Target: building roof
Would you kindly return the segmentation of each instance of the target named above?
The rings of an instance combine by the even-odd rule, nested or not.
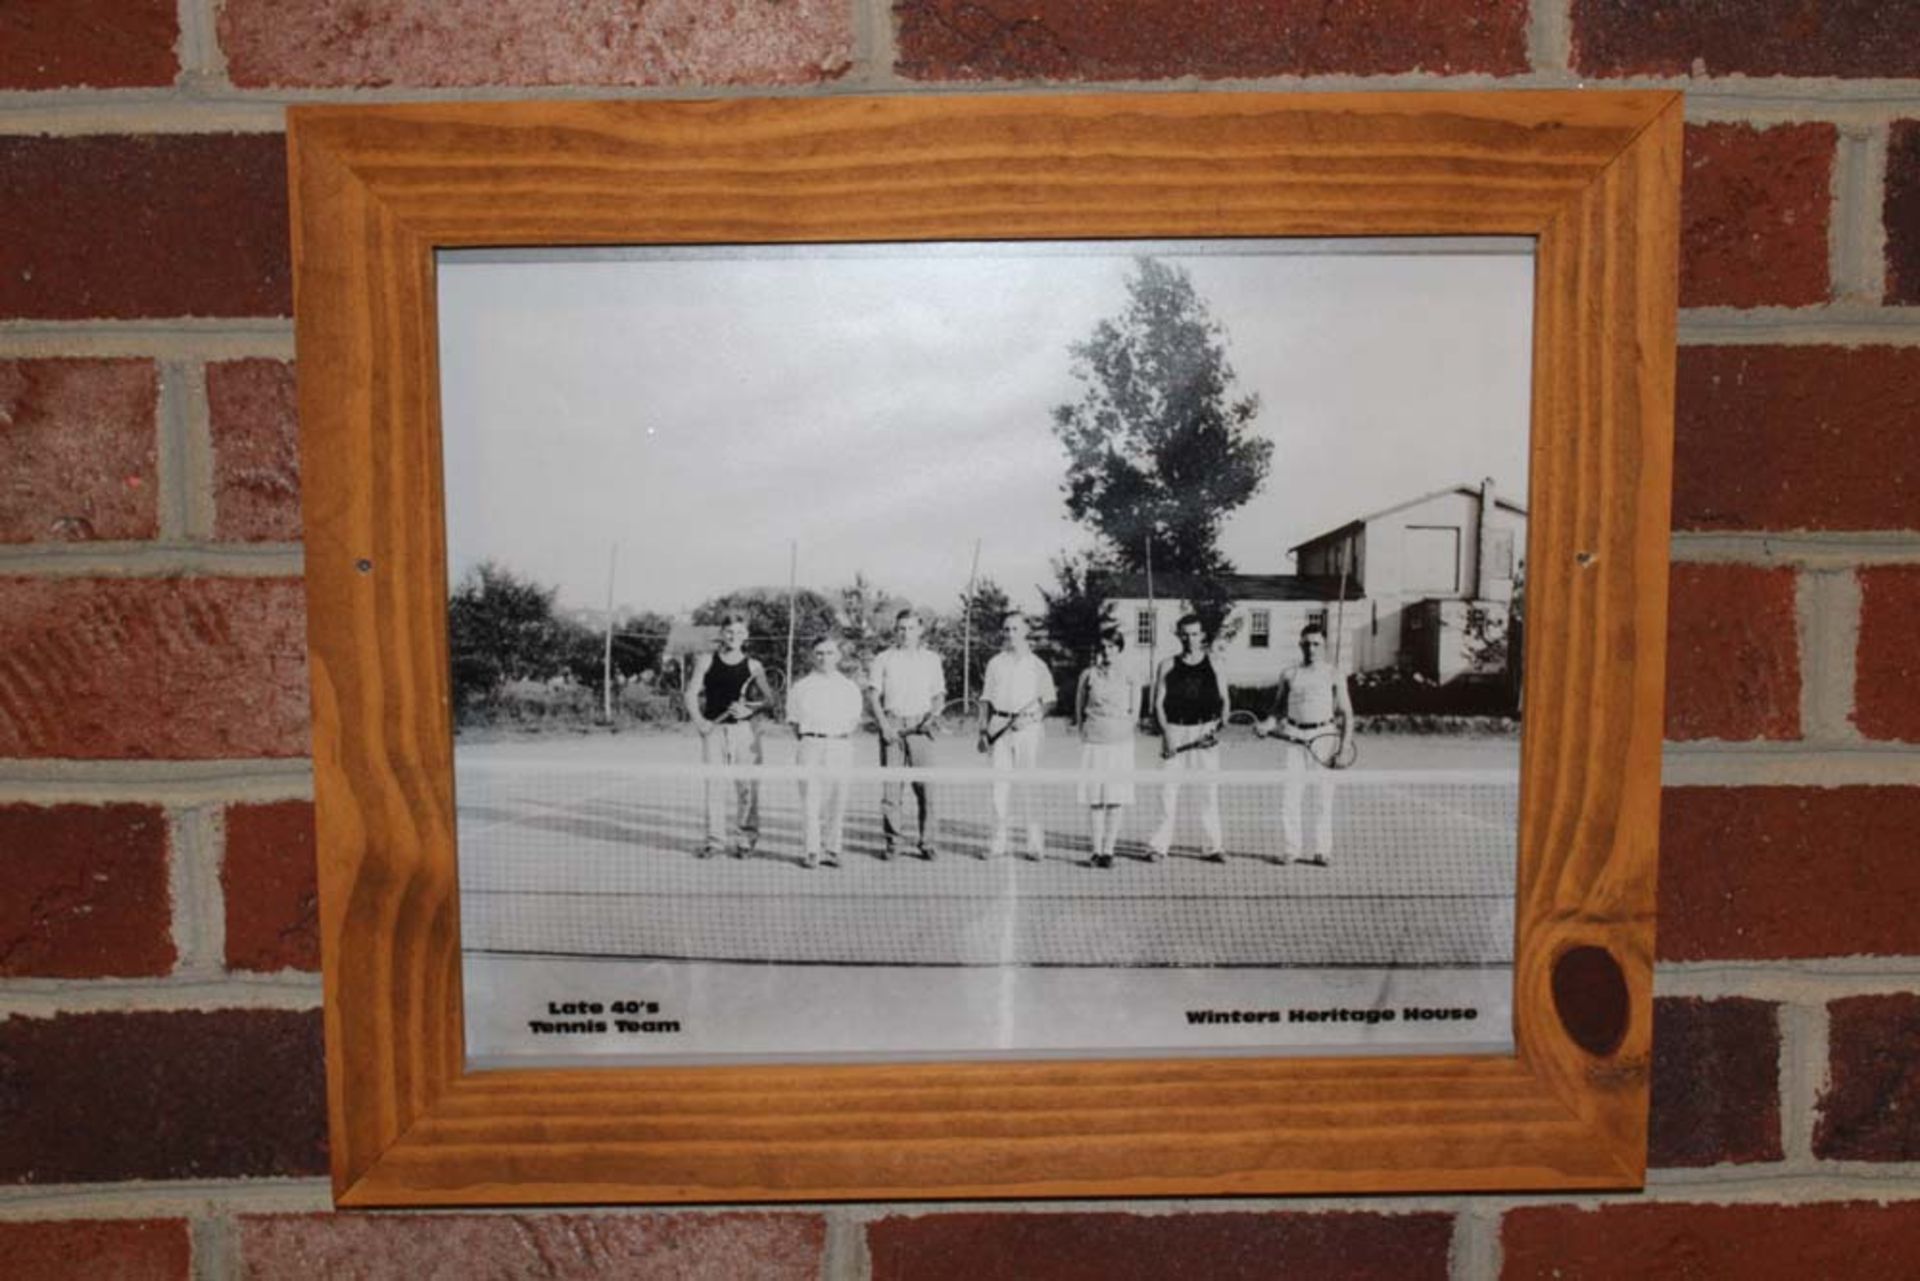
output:
[[[1237,601],[1298,601],[1319,602],[1334,601],[1340,594],[1339,576],[1271,574],[1231,574],[1222,578],[1230,600]],[[1103,596],[1110,599],[1145,599],[1149,596],[1145,573],[1122,573],[1098,578],[1095,583]],[[1193,599],[1197,582],[1192,576],[1172,573],[1156,573],[1153,577],[1153,597],[1162,600]],[[1361,600],[1358,584],[1350,579],[1346,586],[1346,600]]]
[[[1360,526],[1440,497],[1456,494],[1477,498],[1481,490],[1478,485],[1461,484],[1438,489],[1359,517],[1287,549],[1292,552],[1329,540]],[[1495,506],[1521,516],[1527,515],[1527,508],[1502,496],[1496,490]]]

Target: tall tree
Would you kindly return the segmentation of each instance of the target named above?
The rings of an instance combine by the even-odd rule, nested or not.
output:
[[[1100,321],[1087,341],[1072,346],[1074,376],[1085,385],[1080,400],[1054,409],[1053,430],[1069,457],[1064,493],[1070,514],[1100,537],[1104,555],[1122,570],[1145,569],[1150,538],[1154,568],[1216,582],[1234,568],[1217,545],[1223,520],[1255,495],[1269,474],[1274,446],[1251,429],[1260,409],[1257,395],[1236,395],[1236,376],[1226,357],[1225,335],[1182,268],[1142,256],[1126,281],[1128,304],[1118,316]],[[1194,605],[1222,609],[1225,593],[1211,589],[1200,591]]]

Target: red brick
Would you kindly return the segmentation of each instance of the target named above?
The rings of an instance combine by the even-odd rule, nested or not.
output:
[[[1914,443],[1920,431],[1920,348],[1866,347],[1681,347],[1678,361],[1673,516],[1676,527],[1697,530],[1905,530],[1920,526],[1920,462],[1914,461]]]
[[[825,1244],[825,1220],[809,1213],[449,1215],[376,1216],[349,1214],[251,1217],[240,1220],[240,1275],[248,1281],[290,1277],[351,1277],[361,1281],[412,1281],[416,1278],[451,1276],[482,1278],[538,1277],[551,1281],[617,1276],[632,1281],[736,1281],[740,1278],[812,1281],[821,1274]]]
[[[146,360],[37,359],[0,361],[0,477],[0,543],[150,539],[157,533],[156,426],[159,387],[156,365]]]
[[[269,971],[285,969],[318,970],[319,962],[316,854],[312,804],[303,800],[278,803],[230,806],[225,813],[226,846],[221,875],[225,906],[227,967],[238,970]]]
[[[1658,943],[1660,960],[1742,960],[1920,953],[1920,917],[1911,908],[1920,898],[1920,788],[1884,786],[1668,788],[1662,799]]]
[[[1858,574],[1861,590],[1860,628],[1856,660],[1855,705],[1852,720],[1864,736],[1880,740],[1920,741],[1920,631],[1920,566],[1887,566],[1862,569]]]
[[[1920,427],[1920,348],[1760,348],[1681,348],[1674,418],[1674,526],[1688,530],[1905,530],[1920,521],[1920,466],[1912,462],[1912,442]]]
[[[1668,646],[1666,733],[1673,740],[1717,739],[1724,740],[1791,739],[1799,735],[1799,661],[1795,611],[1795,573],[1791,570],[1736,565],[1683,563],[1672,566]]]
[[[336,86],[812,84],[840,75],[851,65],[851,10],[844,0],[786,0],[782,3],[709,4],[701,0],[663,0],[639,5],[623,0],[345,0],[228,0],[219,11],[218,31],[233,82],[244,87]]]
[[[0,758],[168,759],[301,756],[306,752],[308,714],[303,596],[299,581],[265,579],[131,579],[0,578]]]
[[[0,89],[33,90],[73,87],[103,88],[171,85],[179,69],[175,49],[179,34],[177,0],[11,0],[0,8]]]
[[[16,1016],[0,1023],[0,1181],[15,1184],[318,1175],[327,1168],[321,1016],[317,1011],[249,1010],[67,1014],[44,1018]]]
[[[114,1281],[187,1281],[191,1273],[191,1245],[186,1221],[170,1220],[74,1220],[31,1222],[0,1222],[0,1256],[7,1260],[7,1276],[13,1281],[70,1281],[74,1278],[110,1278]]]
[[[0,190],[7,191],[7,234],[0,239],[0,318],[56,319],[287,315],[291,305],[284,144],[281,135],[0,136]]]
[[[1683,306],[1813,305],[1826,301],[1829,295],[1828,226],[1837,131],[1831,124],[1786,125],[1762,130],[1739,124],[1706,124],[1687,128],[1683,185],[1680,301]]]
[[[1572,0],[1573,66],[1583,74],[1713,75],[1855,77],[1909,77],[1920,74],[1920,42],[1910,37],[1920,26],[1920,3],[1910,0],[1644,0]]]
[[[1557,1206],[1509,1210],[1502,1224],[1503,1281],[1701,1281],[1706,1278],[1737,1278],[1753,1281],[1909,1281],[1920,1252],[1920,1201],[1881,1205],[1859,1202],[1790,1205],[1653,1203],[1605,1206],[1593,1211]]]
[[[1775,1162],[1782,1158],[1778,1070],[1780,1039],[1776,1006],[1764,1001],[1732,998],[1719,1000],[1663,999],[1655,1002],[1648,1160],[1655,1167],[1696,1167],[1727,1163]]]
[[[297,541],[302,534],[299,502],[296,386],[292,364],[274,360],[256,359],[210,365],[206,374],[215,460],[216,537],[226,541]]]
[[[165,815],[153,806],[130,804],[101,806],[0,804],[0,880],[8,889],[0,898],[0,976],[71,977],[154,976],[169,973],[177,957],[171,934],[168,831]]]
[[[1895,121],[1890,130],[1883,218],[1887,242],[1886,302],[1898,304],[1920,304],[1920,121]]]
[[[1524,0],[1356,0],[1338,5],[1273,4],[1250,0],[1147,0],[1119,7],[1104,0],[895,0],[900,74],[922,80],[1103,80],[1425,72],[1517,74],[1527,69],[1528,6]]]
[[[1829,1004],[1829,1080],[1818,1101],[1813,1143],[1816,1156],[1834,1160],[1909,1161],[1920,1159],[1920,995],[1902,993],[1839,999]]]
[[[995,1281],[1000,1278],[1046,1277],[1053,1281],[1146,1281],[1176,1274],[1225,1281],[1237,1278],[1312,1277],[1322,1281],[1411,1281],[1447,1278],[1452,1229],[1450,1216],[1439,1214],[1307,1213],[1189,1213],[1147,1216],[1119,1213],[957,1213],[889,1217],[870,1224],[867,1231],[873,1281]]]

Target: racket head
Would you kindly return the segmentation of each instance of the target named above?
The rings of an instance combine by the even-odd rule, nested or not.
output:
[[[1338,731],[1329,731],[1314,736],[1308,742],[1307,747],[1314,760],[1323,767],[1334,769],[1344,769],[1353,765],[1357,759],[1357,745],[1352,736],[1348,736],[1343,749],[1341,736]]]
[[[976,726],[979,708],[979,697],[975,696],[968,698],[955,698],[944,704],[938,714],[938,719],[945,731],[953,733],[972,733]]]
[[[1251,742],[1257,738],[1256,730],[1261,720],[1261,716],[1249,709],[1237,709],[1229,714],[1218,734],[1223,742]]]

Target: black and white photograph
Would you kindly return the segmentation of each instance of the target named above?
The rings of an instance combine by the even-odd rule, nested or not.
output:
[[[1511,1052],[1535,269],[1531,238],[1384,239],[969,243],[441,251],[437,269],[457,858],[467,1054],[471,1065]]]

